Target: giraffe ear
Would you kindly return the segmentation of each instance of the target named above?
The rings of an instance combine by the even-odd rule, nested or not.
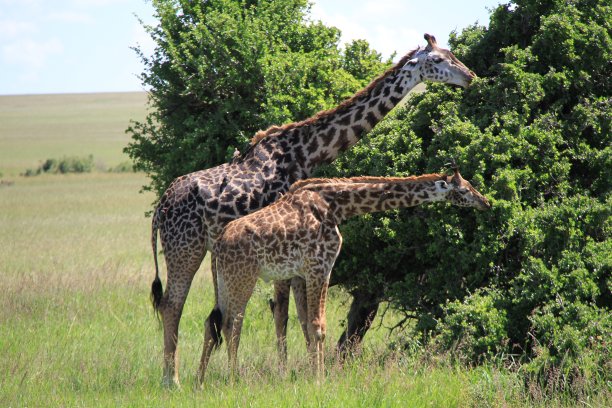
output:
[[[460,173],[459,172],[458,167],[456,167],[453,169],[454,175],[453,173],[452,180],[453,184],[455,184],[459,186],[462,183],[463,179]]]
[[[402,70],[412,71],[412,70],[416,69],[416,68],[418,64],[418,58],[414,58],[410,60],[402,67]]]

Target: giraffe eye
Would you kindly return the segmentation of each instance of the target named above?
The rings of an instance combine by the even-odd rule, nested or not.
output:
[[[432,61],[437,64],[441,62],[442,62],[443,59],[440,57],[434,57],[433,56]]]

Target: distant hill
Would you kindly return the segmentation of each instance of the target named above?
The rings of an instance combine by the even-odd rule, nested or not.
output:
[[[147,95],[143,92],[124,93],[60,94],[0,96],[0,171],[6,177],[16,176],[28,169],[38,167],[40,163],[48,158],[60,158],[64,156],[82,156],[93,155],[96,163],[102,166],[111,167],[129,159],[122,152],[123,147],[130,141],[130,137],[124,133],[131,120],[143,120],[146,115]]]

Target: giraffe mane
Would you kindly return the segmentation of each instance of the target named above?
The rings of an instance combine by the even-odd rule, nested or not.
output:
[[[445,180],[448,176],[441,174],[433,173],[418,176],[400,177],[367,176],[354,177],[348,178],[313,178],[295,181],[290,187],[287,193],[292,193],[305,187],[316,188],[316,186],[334,184],[353,184],[396,183],[408,183],[417,182]]]
[[[345,108],[364,95],[368,94],[372,90],[380,83],[391,73],[400,69],[405,65],[407,61],[413,57],[416,52],[421,48],[417,48],[407,53],[407,54],[396,64],[388,69],[382,74],[376,78],[360,91],[351,97],[345,100],[335,107],[327,110],[320,111],[311,117],[301,121],[289,123],[282,125],[273,125],[266,129],[258,131],[251,140],[250,145],[253,146],[267,136],[298,127],[308,125],[324,117],[329,116]]]

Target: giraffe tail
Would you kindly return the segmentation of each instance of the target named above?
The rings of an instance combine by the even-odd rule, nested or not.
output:
[[[215,307],[210,314],[207,320],[209,327],[212,341],[215,349],[219,347],[222,343],[221,331],[222,319],[222,314],[221,310],[217,307]]]
[[[159,319],[159,311],[162,298],[163,294],[163,288],[162,283],[159,277],[159,269],[157,255],[157,238],[159,226],[159,220],[160,206],[158,206],[155,211],[153,215],[152,224],[152,233],[151,240],[154,260],[155,268],[155,278],[152,284],[151,297],[152,304],[155,312]]]
[[[221,331],[223,315],[219,306],[218,291],[217,262],[217,258],[215,254],[218,250],[216,246],[211,255],[211,270],[213,279],[215,298],[215,306],[211,312],[206,322],[209,326],[209,330],[214,347],[214,349],[218,348],[222,343]]]

